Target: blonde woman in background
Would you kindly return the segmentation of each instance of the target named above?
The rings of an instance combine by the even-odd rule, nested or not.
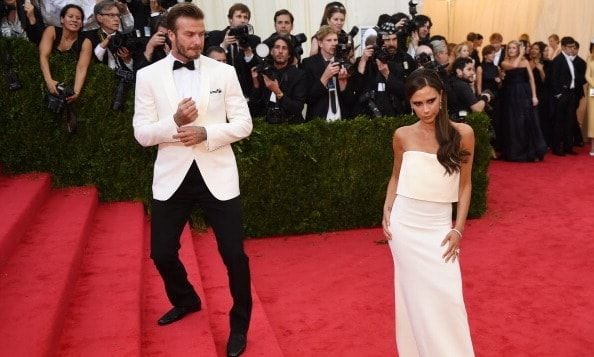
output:
[[[590,156],[594,156],[594,39],[591,40],[590,47],[590,55],[587,60],[586,79],[588,86],[586,94],[588,102],[587,105],[587,135],[591,141],[591,145]]]

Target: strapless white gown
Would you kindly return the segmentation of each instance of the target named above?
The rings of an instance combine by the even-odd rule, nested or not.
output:
[[[389,242],[395,267],[396,331],[397,348],[400,357],[457,357],[474,356],[465,306],[463,300],[461,276],[459,263],[445,263],[442,256],[446,248],[441,246],[442,241],[450,230],[452,222],[452,203],[458,199],[459,174],[447,175],[443,166],[439,163],[435,154],[418,151],[406,151],[403,155],[397,190],[397,194],[390,217],[390,229],[393,237]]]

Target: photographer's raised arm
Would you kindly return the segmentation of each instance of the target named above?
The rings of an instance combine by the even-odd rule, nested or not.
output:
[[[53,79],[49,63],[49,58],[51,54],[54,40],[56,35],[54,26],[49,26],[43,33],[41,41],[39,45],[39,56],[40,66],[46,86],[48,90],[52,95],[56,95],[57,91],[56,86],[59,83]]]

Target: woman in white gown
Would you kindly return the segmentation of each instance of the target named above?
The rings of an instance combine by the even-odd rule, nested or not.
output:
[[[457,357],[474,356],[467,317],[463,299],[460,268],[458,260],[460,252],[459,244],[463,234],[471,196],[471,172],[474,148],[474,134],[470,126],[450,121],[447,116],[447,106],[444,86],[436,72],[420,68],[409,76],[405,89],[410,104],[419,120],[415,124],[397,129],[393,137],[394,162],[392,175],[388,184],[383,216],[384,233],[388,239],[395,265],[396,333],[397,348],[400,357],[426,356],[431,357]],[[458,202],[455,225],[452,225],[452,202]]]

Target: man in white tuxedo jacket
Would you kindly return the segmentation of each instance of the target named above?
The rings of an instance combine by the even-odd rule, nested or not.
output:
[[[234,303],[230,313],[231,330],[227,350],[229,356],[239,356],[245,348],[252,306],[248,258],[243,249],[243,234],[239,196],[239,183],[237,166],[231,144],[251,134],[252,124],[248,107],[233,67],[200,55],[203,49],[205,29],[202,10],[189,2],[172,7],[167,14],[168,34],[172,44],[171,53],[165,58],[140,70],[137,74],[133,125],[135,138],[143,146],[159,145],[154,168],[151,231],[151,257],[163,279],[168,297],[174,307],[159,320],[158,324],[165,325],[181,319],[186,315],[201,309],[201,301],[189,281],[184,267],[178,256],[181,232],[194,206],[200,206],[214,231],[220,253],[228,271],[230,288]]]

